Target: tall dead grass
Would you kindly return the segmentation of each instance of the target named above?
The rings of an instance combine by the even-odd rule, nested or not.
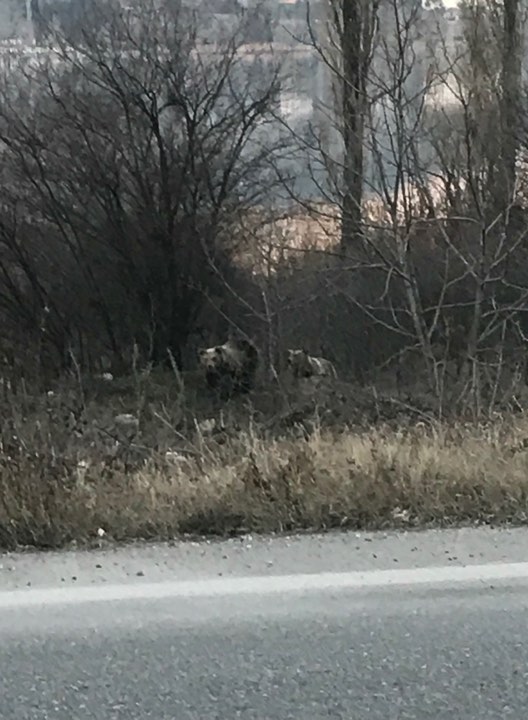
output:
[[[3,418],[0,463],[0,548],[20,546],[59,547],[72,541],[89,542],[103,532],[114,540],[168,538],[185,534],[226,535],[244,532],[276,532],[300,529],[416,527],[474,522],[489,523],[526,522],[528,510],[528,416],[505,416],[484,424],[427,424],[413,422],[406,427],[379,425],[365,428],[312,426],[311,431],[274,433],[246,411],[246,424],[220,413],[208,420],[186,422],[181,405],[181,387],[171,396],[141,395],[140,391],[89,401],[75,414],[65,394],[19,400]],[[138,419],[138,423],[119,424],[117,410]]]

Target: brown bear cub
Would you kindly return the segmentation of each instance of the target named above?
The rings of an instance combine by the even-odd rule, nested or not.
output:
[[[332,362],[324,358],[312,357],[304,349],[289,349],[287,352],[286,362],[292,373],[295,378],[328,377],[335,379],[337,378],[337,372]]]
[[[246,339],[236,338],[238,339],[230,339],[222,345],[197,350],[200,367],[204,370],[207,384],[211,389],[219,391],[223,397],[236,393],[246,393],[253,389],[259,362],[259,353],[256,347]]]

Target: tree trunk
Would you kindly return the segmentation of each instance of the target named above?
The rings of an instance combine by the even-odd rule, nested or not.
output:
[[[363,185],[363,148],[365,91],[365,69],[363,41],[363,0],[342,0],[342,49],[343,57],[342,100],[344,155],[344,166],[343,175],[344,185],[342,229],[341,239],[343,252],[348,253],[356,247],[360,238],[362,217],[361,208]]]
[[[519,139],[519,99],[521,95],[520,31],[519,0],[504,0],[503,15],[502,85],[501,100],[501,171],[499,175],[499,196],[501,204],[501,211],[506,213],[506,218],[509,218],[509,210],[514,200],[516,175],[516,157]]]

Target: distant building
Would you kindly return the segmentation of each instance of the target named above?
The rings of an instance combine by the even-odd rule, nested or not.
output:
[[[240,51],[247,59],[246,68],[253,63],[255,83],[269,81],[268,70],[280,65],[280,87],[276,108],[277,124],[261,129],[270,141],[279,138],[287,125],[304,144],[296,155],[284,157],[284,173],[291,176],[300,192],[307,196],[318,195],[324,189],[330,163],[338,169],[342,155],[342,138],[340,132],[335,79],[313,44],[313,36],[326,52],[331,48],[327,31],[327,0],[182,0],[184,9],[198,25],[198,37],[202,51],[214,52],[239,27],[244,44]],[[419,0],[399,0],[400,20],[409,20],[407,53],[412,67],[405,75],[400,91],[404,94],[406,117],[410,125],[414,114],[425,108],[447,107],[457,101],[449,73],[449,64],[460,48],[462,28],[461,11],[456,7],[427,7]],[[376,154],[369,143],[365,153],[366,183],[376,186],[381,162],[386,181],[393,182],[395,175],[394,140],[397,129],[396,107],[390,90],[394,68],[390,66],[398,52],[398,30],[395,25],[394,6],[382,0],[379,15],[378,42],[372,65],[374,80],[371,93],[378,96],[372,108],[371,119],[376,128]],[[27,47],[33,42],[33,33],[39,39],[38,14],[47,13],[63,22],[81,23],[80,10],[73,0],[2,0],[5,22],[0,21],[0,28],[4,28],[4,55],[9,56],[22,51],[13,44],[13,37],[21,37]],[[313,159],[321,147],[326,155],[324,164]],[[522,67],[528,81],[528,57]],[[119,2],[124,8],[129,0],[107,0]],[[81,7],[90,7],[88,0]]]
[[[32,42],[33,38],[33,26],[31,18],[31,0],[1,0],[0,5],[0,43],[11,40],[21,39],[25,42]]]

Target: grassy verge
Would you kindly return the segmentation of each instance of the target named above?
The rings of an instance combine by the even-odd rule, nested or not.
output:
[[[309,430],[270,432],[270,422],[246,406],[238,408],[239,420],[225,408],[208,409],[211,417],[199,420],[182,406],[181,388],[171,396],[164,384],[158,397],[149,384],[149,393],[143,387],[86,398],[63,389],[40,397],[23,396],[4,407],[0,464],[0,549],[24,545],[60,547],[74,540],[85,543],[97,538],[99,529],[114,540],[167,538],[189,533],[223,536],[240,532],[271,532],[298,529],[417,527],[473,522],[526,522],[528,511],[528,417],[518,413],[483,424],[407,422],[325,426],[319,409]],[[121,417],[125,411],[139,419],[138,427]]]

